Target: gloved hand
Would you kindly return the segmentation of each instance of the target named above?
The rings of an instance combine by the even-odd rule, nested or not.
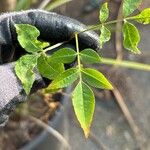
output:
[[[65,41],[68,41],[72,36],[75,31],[80,31],[86,29],[86,26],[79,22],[71,18],[56,14],[57,13],[52,13],[40,10],[29,10],[27,11],[17,12],[11,13],[7,13],[0,16],[0,64],[1,62],[0,69],[0,125],[4,124],[8,118],[10,113],[15,107],[19,103],[26,99],[26,95],[22,87],[21,83],[16,76],[14,70],[14,65],[13,61],[17,60],[21,55],[25,54],[25,52],[19,45],[17,38],[16,31],[14,25],[19,23],[30,24],[36,26],[40,31],[40,39],[54,44]],[[86,32],[79,35],[80,48],[91,48],[95,49],[95,50],[99,48],[98,43],[98,35],[93,32]],[[37,73],[36,80],[33,87],[32,92],[44,87],[45,85],[43,80],[41,76]],[[71,39],[68,44],[75,46],[75,39]]]

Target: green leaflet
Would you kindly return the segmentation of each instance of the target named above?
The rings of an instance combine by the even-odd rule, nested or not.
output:
[[[47,89],[58,89],[66,87],[73,83],[76,79],[77,81],[77,79],[79,75],[78,69],[76,68],[72,68],[70,69],[69,69],[65,71],[56,77],[48,87]]]
[[[51,55],[50,59],[52,62],[56,62],[59,63],[57,62],[62,63],[70,63],[74,61],[76,57],[76,53],[73,49],[69,48],[65,48],[58,50],[58,51]]]
[[[140,51],[137,46],[138,46],[138,45],[140,41],[140,36],[137,28],[132,24],[126,21],[125,20],[123,27],[123,35],[124,39],[123,42],[124,48],[125,48],[132,52],[136,54],[139,54],[140,52]]]
[[[124,0],[123,5],[123,13],[125,17],[126,17],[131,14],[135,11],[142,1],[143,0]]]
[[[111,36],[111,33],[109,29],[107,29],[103,24],[100,30],[101,32],[99,40],[100,42],[100,47],[102,48],[104,43],[110,40]]]
[[[42,55],[38,58],[37,65],[38,69],[41,75],[46,78],[51,79],[57,78],[55,77],[57,76],[64,71],[64,65],[62,63],[58,63],[57,61],[57,63],[51,62],[48,60],[49,58],[48,56]]]
[[[107,2],[103,4],[100,10],[99,19],[101,23],[102,21],[102,23],[106,21],[108,19],[109,15],[108,3]]]
[[[110,83],[105,77],[103,74],[96,70],[91,68],[84,68],[86,69],[82,69],[82,75],[83,81],[87,82],[88,84],[94,87],[104,89],[113,89],[112,85]]]
[[[33,70],[37,63],[37,60],[38,56],[36,55],[25,55],[21,57],[16,63],[15,67],[15,71],[17,76],[21,81],[21,82],[26,93],[27,94],[29,94],[33,84],[35,80],[35,75],[33,71]]]
[[[101,61],[101,59],[98,53],[95,51],[91,49],[84,49],[84,50],[80,52],[80,57],[83,63],[91,64],[94,63],[100,63]]]
[[[72,95],[72,99],[74,110],[78,120],[79,120],[80,123],[86,137],[88,137],[90,132],[90,128],[93,117],[95,106],[95,99],[94,95],[92,91],[88,85],[82,82],[79,82],[75,89],[74,90]]]
[[[150,24],[150,8],[146,8],[148,9],[144,9],[139,15],[134,16],[136,21],[143,24]]]
[[[26,51],[30,53],[34,53],[40,51],[44,50],[42,49],[44,48],[50,45],[48,44],[50,43],[38,41],[37,38],[40,34],[39,30],[34,26],[27,24],[15,24],[16,30],[18,37],[17,37],[20,44]]]

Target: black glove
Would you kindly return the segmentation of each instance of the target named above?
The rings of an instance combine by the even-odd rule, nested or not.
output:
[[[10,113],[15,107],[19,103],[25,100],[26,95],[19,80],[17,78],[14,71],[14,63],[8,63],[18,59],[22,55],[26,52],[19,46],[15,29],[14,24],[24,23],[25,24],[30,24],[36,26],[40,31],[40,39],[54,44],[61,42],[71,40],[67,43],[73,46],[76,44],[74,39],[70,40],[75,31],[80,31],[86,29],[86,26],[79,22],[73,19],[60,15],[40,10],[30,10],[26,11],[11,13],[7,13],[0,16],[0,64],[1,62],[0,69],[0,125],[6,122]],[[93,32],[86,32],[79,35],[80,48],[92,48],[96,50],[99,49],[98,42],[98,35]],[[32,92],[44,87],[45,85],[41,77],[37,72],[36,80],[32,89]]]

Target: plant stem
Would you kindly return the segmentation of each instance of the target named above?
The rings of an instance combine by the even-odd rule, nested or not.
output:
[[[112,20],[114,21],[105,22],[107,23],[102,23],[95,25],[93,25],[86,29],[78,32],[76,32],[76,34],[80,34],[88,31],[100,29],[102,25],[106,25],[113,24],[118,22],[122,22],[124,20]]]
[[[64,135],[62,135],[56,130],[49,125],[46,124],[40,120],[34,117],[29,115],[30,116],[28,116],[30,120],[34,122],[38,125],[42,127],[44,129],[51,135],[55,137],[60,143],[62,143],[65,148],[66,149],[70,149],[70,145],[69,144],[63,136]]]
[[[75,33],[75,38],[76,44],[77,56],[77,60],[79,72],[80,83],[82,81],[81,68],[80,56],[79,47],[78,35],[79,34]]]
[[[122,41],[122,31],[121,33],[123,24],[122,22],[117,22],[116,24],[116,28],[117,30],[115,32],[115,42],[116,56],[116,60],[122,60],[123,58],[123,47],[121,39]],[[123,14],[122,10],[123,6],[123,1],[122,1],[119,8],[118,13],[117,20],[119,20],[123,18]]]
[[[131,16],[133,17],[122,18],[124,19],[116,20],[108,21],[108,22],[95,25],[93,25],[84,30],[77,32],[75,32],[73,37],[71,38],[74,38],[75,36],[76,40],[76,48],[78,52],[79,50],[79,45],[78,42],[79,44],[78,39],[78,34],[80,34],[88,31],[100,29],[102,25],[108,25],[120,22],[123,22],[125,20],[132,20],[137,19],[135,18],[142,19],[137,16]],[[60,43],[59,43],[49,47],[44,50],[44,52],[46,52],[58,47],[62,45],[67,42],[69,41],[65,41]],[[144,17],[146,18],[150,18],[150,17]],[[144,18],[143,16],[142,18]]]
[[[64,42],[58,43],[43,50],[43,52],[45,52],[46,54],[46,52],[56,48],[64,44],[65,43],[66,43],[66,41]]]
[[[133,20],[137,19],[150,18],[150,17],[141,17],[141,18],[137,16],[131,16],[133,17],[129,17],[118,20],[114,20],[103,23],[97,24],[98,25],[93,25],[86,29],[78,32],[76,32],[76,34],[80,34],[85,32],[93,30],[97,30],[101,28],[102,25],[108,25],[113,24],[119,22],[123,22],[125,20]]]
[[[128,107],[125,102],[119,90],[118,90],[113,84],[114,90],[112,91],[118,104],[122,111],[125,117],[125,118],[127,121],[134,134],[135,138],[137,143],[140,148],[140,150],[144,149],[143,148],[143,144],[145,143],[145,138],[141,131],[137,125],[135,121],[132,116],[131,112],[129,111]]]
[[[145,64],[129,61],[121,61],[113,59],[107,58],[102,58],[101,61],[101,63],[109,65],[115,65],[123,67],[125,67],[133,69],[142,70],[146,71],[150,71],[150,65],[149,64]]]

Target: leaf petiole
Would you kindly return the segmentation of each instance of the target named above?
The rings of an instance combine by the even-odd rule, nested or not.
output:
[[[58,43],[43,50],[44,53],[45,51],[45,53],[51,50],[59,47],[65,43],[66,43],[66,41],[64,42]]]
[[[148,71],[150,71],[150,65],[148,64],[144,64],[131,61],[125,61],[127,60],[119,61],[114,59],[106,58],[101,58],[101,63],[103,64],[110,65],[114,65],[118,66],[123,67],[134,69]]]
[[[79,72],[79,78],[81,82],[82,80],[81,67],[82,69],[80,58],[79,46],[78,35],[76,32],[75,35],[76,46],[77,54],[77,60]]]
[[[129,20],[142,19],[150,18],[150,17],[146,17],[142,18],[144,17],[139,18],[138,16],[131,16],[133,17],[129,17],[123,18],[119,20],[107,21],[109,22],[101,23],[96,25],[92,25],[86,29],[79,32],[74,33],[76,34],[80,34],[88,31],[95,30],[99,30],[102,26],[103,25],[107,25],[114,24],[118,22],[123,22],[125,20]]]

